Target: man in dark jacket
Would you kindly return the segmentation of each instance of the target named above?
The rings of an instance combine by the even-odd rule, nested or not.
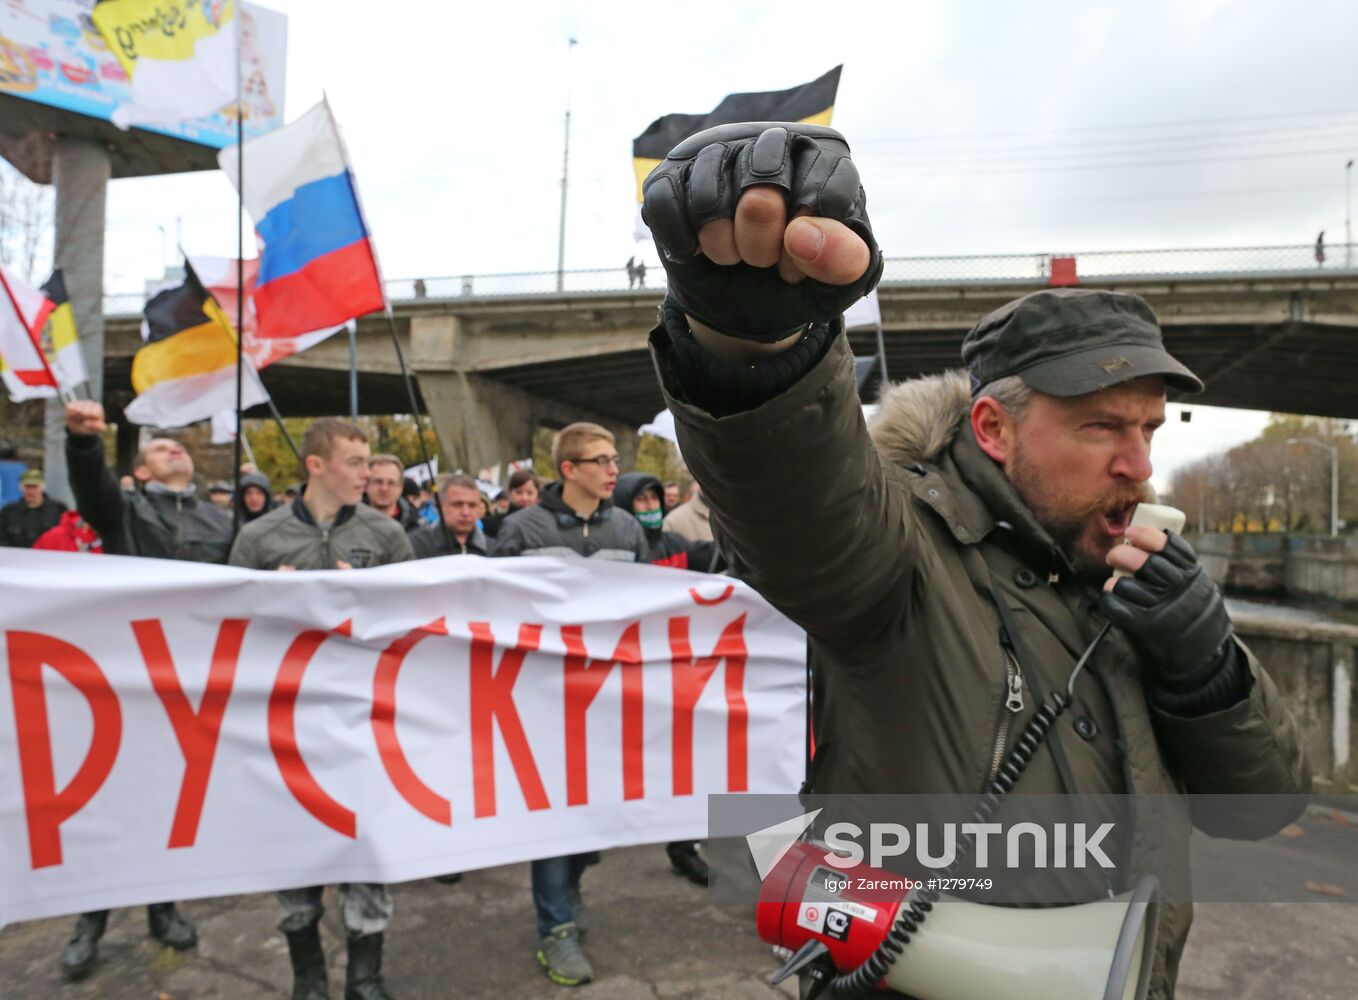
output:
[[[291,504],[283,506],[243,526],[231,550],[230,565],[269,570],[361,569],[411,560],[413,554],[408,536],[394,519],[361,502],[369,479],[369,446],[363,430],[348,422],[326,417],[313,423],[302,438],[301,451],[307,480],[301,495]],[[345,1000],[390,1000],[381,972],[384,935],[393,911],[388,887],[379,884],[355,883],[339,886],[348,950]],[[286,936],[294,975],[293,1000],[324,1000],[329,996],[325,958],[319,935],[323,886],[279,891],[278,896],[286,914],[279,926]]]
[[[569,477],[563,470],[561,481],[545,485],[537,505],[518,512],[503,523],[491,554],[495,556],[544,555],[609,559],[630,562],[646,562],[649,550],[641,528],[634,518],[618,511],[610,500],[618,478],[616,451],[612,434],[598,424],[580,423],[569,425],[557,437],[560,469],[569,469]]]
[[[43,473],[36,469],[28,469],[22,473],[19,479],[22,494],[20,499],[0,509],[0,546],[23,548],[30,548],[39,537],[59,523],[62,515],[67,509],[64,504],[46,495]]]
[[[443,524],[424,525],[411,532],[409,536],[416,559],[455,555],[470,555],[485,556],[489,555],[490,543],[478,524],[481,507],[481,495],[475,479],[464,474],[445,473],[439,476],[436,483],[436,499],[443,519]],[[462,876],[459,872],[435,876],[436,881],[445,884],[453,884],[460,881]]]
[[[1071,683],[1070,701],[1018,781],[1018,792],[1135,794],[1140,808],[1117,877],[1152,869],[1186,884],[1190,823],[1214,835],[1267,837],[1295,817],[1310,782],[1295,724],[1270,678],[1234,633],[1220,593],[1181,537],[1127,524],[1151,474],[1149,442],[1163,418],[1167,387],[1191,392],[1202,384],[1164,350],[1155,314],[1136,296],[1076,289],[1036,292],[985,317],[963,341],[964,372],[889,392],[869,436],[857,396],[841,312],[877,284],[883,265],[865,211],[866,200],[842,136],[826,127],[728,125],[686,139],[645,181],[644,210],[669,274],[668,299],[650,343],[685,458],[702,487],[722,549],[735,571],[808,633],[816,687],[811,790],[836,793],[980,793],[1008,754],[1006,740]],[[1180,897],[1161,907],[1148,996],[1171,998],[1192,908]],[[1276,806],[1205,813],[1181,793],[1275,793]],[[1071,903],[1104,895],[1101,871],[1071,874]],[[1093,645],[1086,668],[1071,679],[1074,662]]]
[[[137,454],[133,475],[143,486],[142,492],[124,493],[105,461],[101,434],[106,428],[103,405],[89,400],[69,402],[64,413],[67,432],[66,453],[70,483],[80,517],[100,535],[105,553],[212,563],[224,563],[231,540],[231,517],[214,505],[195,497],[193,460],[181,444],[168,438],[153,438]],[[73,981],[88,975],[97,960],[98,942],[106,928],[109,910],[83,914],[61,957],[62,972]],[[171,902],[148,906],[148,926],[153,937],[176,950],[185,950],[197,944],[196,931]]]
[[[436,496],[444,524],[424,525],[409,534],[416,559],[465,554],[484,556],[489,554],[490,543],[477,524],[481,509],[481,496],[475,479],[463,474],[443,474],[438,478]]]
[[[552,458],[561,480],[546,486],[537,505],[520,511],[504,522],[492,550],[492,556],[543,556],[596,558],[628,562],[646,562],[649,550],[641,527],[634,518],[616,508],[610,500],[618,479],[618,457],[612,433],[592,422],[567,425],[555,438]],[[532,887],[540,942],[536,957],[552,980],[562,985],[579,985],[592,980],[593,970],[580,947],[581,877],[586,867],[599,861],[597,851],[565,857],[541,859],[532,862]]]
[[[210,563],[225,563],[231,542],[232,516],[195,495],[193,459],[180,443],[168,438],[153,438],[139,450],[132,473],[141,486],[140,492],[125,493],[105,464],[103,444],[99,435],[106,427],[102,404],[92,401],[75,401],[66,406],[67,443],[66,449],[70,483],[80,515],[100,534],[107,554],[132,555]]]

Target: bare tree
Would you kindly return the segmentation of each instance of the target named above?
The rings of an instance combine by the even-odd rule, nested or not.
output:
[[[51,189],[31,182],[6,161],[0,159],[0,262],[12,267],[31,282],[42,281],[51,266],[51,252],[53,245],[53,201]]]
[[[1328,532],[1331,492],[1329,455],[1323,450],[1295,442],[1308,438],[1339,450],[1339,519],[1350,524],[1358,523],[1358,443],[1347,421],[1276,414],[1257,439],[1179,469],[1172,479],[1172,493],[1194,527],[1200,524],[1207,530],[1231,531],[1270,530]]]

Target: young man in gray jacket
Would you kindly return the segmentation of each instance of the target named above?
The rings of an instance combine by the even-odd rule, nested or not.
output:
[[[365,433],[354,425],[331,417],[316,421],[304,434],[301,450],[307,481],[299,498],[243,526],[231,550],[230,565],[272,570],[356,569],[412,560],[412,545],[397,521],[362,503],[369,473],[369,445]],[[393,911],[390,895],[385,885],[357,883],[340,885],[340,897],[348,944],[345,1000],[391,1000],[381,974],[383,936]],[[328,993],[325,959],[317,927],[323,912],[321,886],[283,890],[277,893],[286,913],[279,927],[286,934],[294,975],[293,1000],[326,1000]]]
[[[362,502],[369,475],[368,459],[369,447],[365,433],[353,424],[327,417],[312,424],[303,437],[302,456],[308,478],[301,495],[294,503],[277,508],[243,527],[231,550],[230,564],[259,569],[321,569],[373,567],[413,559],[413,552],[408,537],[397,521]]]

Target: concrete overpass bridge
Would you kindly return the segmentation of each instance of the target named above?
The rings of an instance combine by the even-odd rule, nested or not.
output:
[[[982,315],[1016,296],[1076,277],[1080,285],[1140,293],[1158,313],[1169,349],[1203,378],[1208,390],[1195,399],[1205,404],[1358,418],[1358,251],[1341,245],[1329,248],[1330,263],[1317,265],[1310,245],[1303,246],[888,259],[879,294],[889,374],[895,381],[957,365],[962,336]],[[623,269],[431,278],[389,282],[397,336],[448,457],[457,466],[480,469],[530,454],[533,430],[587,418],[613,428],[625,454],[635,445],[635,428],[652,418],[663,405],[644,343],[663,295],[663,270],[651,269],[648,288],[630,288]],[[338,414],[348,411],[348,343],[342,335],[266,370],[262,377],[284,415]],[[368,317],[358,324],[359,407],[366,413],[409,411],[385,317]],[[107,300],[106,399],[114,416],[131,397],[129,371],[138,338],[140,296]],[[850,333],[855,353],[866,358],[876,352],[873,329]],[[876,398],[876,376],[864,388],[864,400]]]

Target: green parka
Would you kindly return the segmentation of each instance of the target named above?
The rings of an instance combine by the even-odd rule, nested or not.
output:
[[[787,391],[752,409],[718,418],[688,403],[664,354],[671,349],[663,326],[651,338],[686,463],[704,490],[716,536],[735,572],[808,633],[815,680],[814,723],[817,745],[810,786],[815,793],[971,794],[982,791],[1004,746],[1033,714],[1039,690],[1050,699],[1104,621],[1097,608],[1098,591],[1077,579],[1063,553],[1032,517],[997,464],[980,450],[970,429],[968,380],[962,371],[903,383],[887,391],[869,432],[862,414],[846,339],[838,335],[818,363]],[[1302,804],[1230,824],[1197,814],[1179,793],[1301,793],[1310,786],[1296,727],[1270,679],[1249,651],[1249,696],[1229,709],[1198,718],[1177,718],[1148,703],[1137,654],[1123,634],[1113,629],[1076,683],[1074,704],[1056,724],[1079,793],[1158,796],[1160,816],[1140,815],[1128,847],[1134,867],[1187,874],[1191,823],[1212,833],[1263,838],[1290,822]],[[1191,920],[1191,905],[1177,901],[1162,907],[1150,998],[1169,999]],[[1016,665],[1000,643],[1000,621],[991,584],[999,587],[1040,677],[1022,677],[1024,708],[1016,714],[1004,709]],[[1018,784],[1019,793],[1061,793],[1064,789],[1049,748],[1042,749]]]

